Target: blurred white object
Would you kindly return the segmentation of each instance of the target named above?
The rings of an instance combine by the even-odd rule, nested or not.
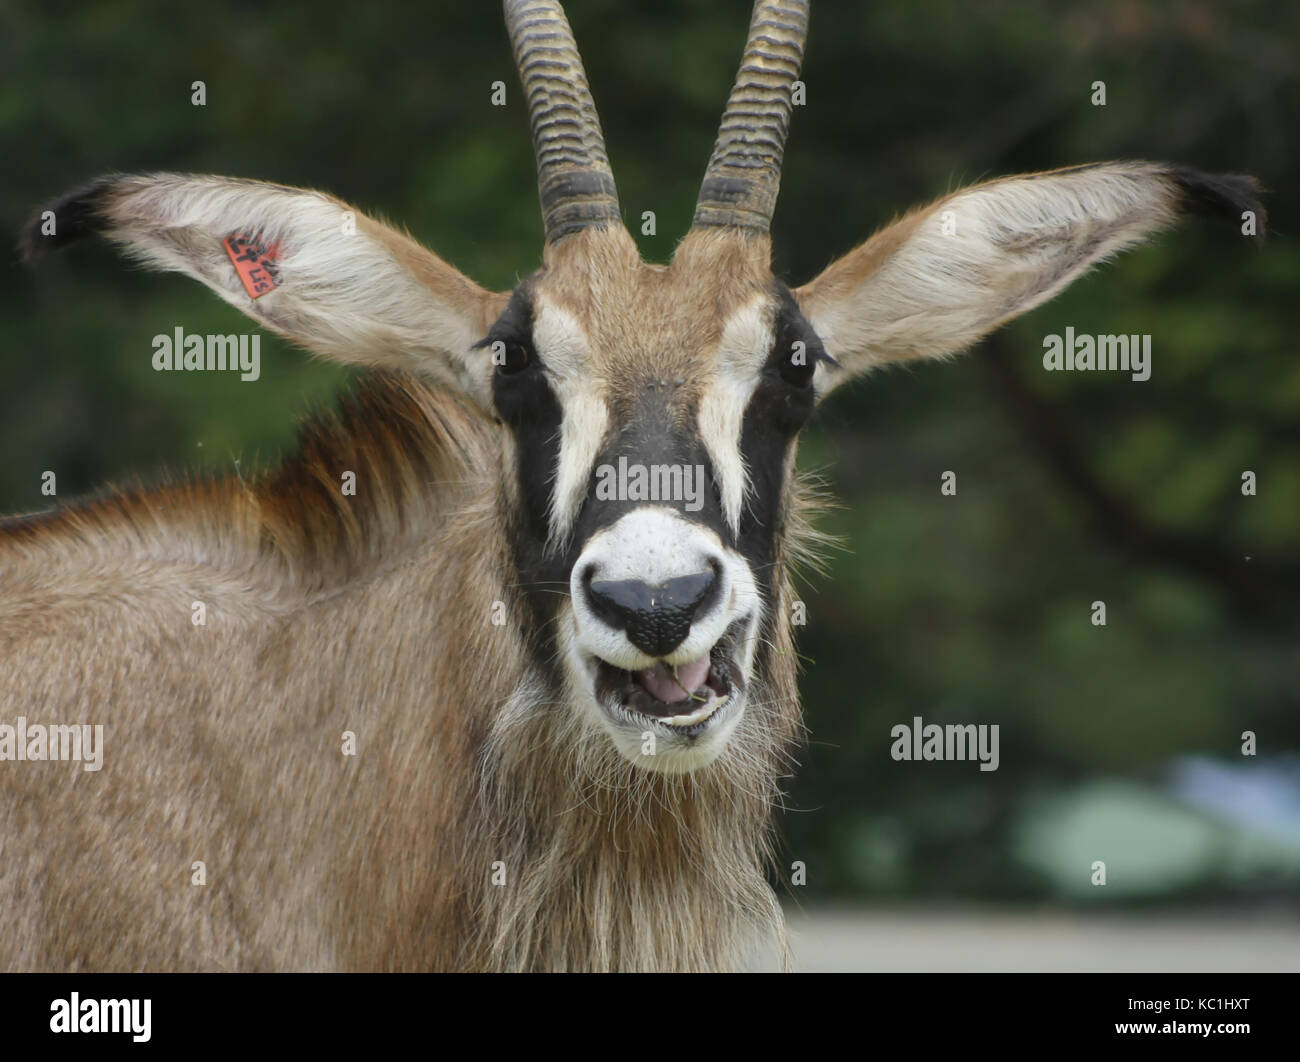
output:
[[[837,909],[804,912],[787,907],[796,970],[804,972],[975,972],[979,971],[1080,972],[1300,972],[1300,924],[1294,916],[1283,912],[1255,917],[1080,913],[1029,914],[974,910],[872,910],[868,912]],[[767,956],[758,969],[779,969],[775,956]]]

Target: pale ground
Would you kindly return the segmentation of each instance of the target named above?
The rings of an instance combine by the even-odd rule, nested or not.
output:
[[[884,971],[889,972],[968,972],[972,971],[1095,972],[1134,971],[1167,972],[1300,972],[1300,918],[1277,910],[1263,915],[1060,913],[1019,913],[994,910],[802,910],[786,908],[797,970],[808,972]],[[758,968],[777,969],[775,958]]]

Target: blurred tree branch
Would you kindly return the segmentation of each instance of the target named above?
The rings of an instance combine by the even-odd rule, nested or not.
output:
[[[1024,436],[1034,445],[1031,452],[1073,496],[1085,506],[1094,522],[1113,544],[1136,558],[1194,577],[1218,592],[1245,623],[1284,621],[1294,625],[1300,617],[1300,563],[1243,552],[1242,548],[1225,537],[1159,526],[1134,499],[1116,492],[1096,474],[1077,440],[1082,433],[1074,426],[1068,409],[1039,397],[1016,369],[1006,338],[996,335],[983,342],[977,358],[991,382],[991,390]]]

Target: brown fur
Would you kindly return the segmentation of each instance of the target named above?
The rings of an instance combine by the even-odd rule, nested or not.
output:
[[[99,230],[145,264],[190,275],[261,324],[329,358],[378,370],[340,410],[303,430],[298,456],[266,475],[129,489],[0,528],[0,724],[104,724],[103,767],[0,761],[0,968],[8,970],[692,970],[742,967],[760,934],[781,935],[781,910],[766,880],[772,813],[800,731],[788,567],[811,554],[813,493],[795,477],[792,446],[775,539],[775,575],[758,652],[735,733],[714,760],[690,773],[658,773],[623,759],[608,735],[581,718],[574,690],[547,665],[559,632],[535,629],[506,543],[521,521],[513,435],[494,421],[493,367],[477,343],[507,305],[410,240],[327,196],[252,181],[161,174],[101,179],[59,203],[60,243]],[[785,79],[764,77],[765,109],[754,111],[748,66],[719,144],[762,146],[767,184],[706,180],[710,196],[745,194],[744,231],[718,226],[719,204],[702,196],[704,218],[665,267],[645,264],[621,226],[593,110],[557,3],[507,3],[516,44],[561,41],[575,95],[531,94],[546,106],[576,108],[565,122],[533,114],[549,234],[542,270],[531,281],[534,310],[559,337],[545,353],[549,385],[561,390],[572,449],[555,474],[577,500],[607,433],[637,415],[640,396],[708,446],[727,520],[736,528],[746,476],[738,445],[740,418],[773,352],[774,288],[766,232],[781,152],[746,128],[755,113],[784,139]],[[1251,180],[1131,162],[991,182],[906,216],[795,293],[827,354],[799,394],[810,402],[880,363],[956,352],[1191,207],[1232,216],[1257,207]],[[229,235],[261,236],[276,252],[283,283],[251,300],[222,246]],[[779,69],[797,72],[807,5],[758,4],[752,54],[777,58],[767,17],[797,20]],[[945,206],[957,217],[955,233],[934,225]],[[26,249],[39,250],[45,226],[33,225]],[[356,496],[340,492],[347,471],[356,473]],[[206,625],[190,622],[195,601],[206,606]],[[356,735],[357,755],[341,753],[346,732]],[[553,539],[568,525],[551,512]]]
[[[508,433],[410,377],[381,375],[302,433],[299,456],[266,476],[129,490],[59,512],[17,521],[0,531],[0,652],[13,663],[0,685],[0,721],[106,723],[104,770],[93,774],[67,763],[7,764],[0,774],[0,906],[29,913],[0,950],[5,969],[705,969],[743,966],[759,931],[780,929],[780,910],[763,876],[771,812],[799,725],[793,651],[787,626],[777,624],[740,730],[718,763],[694,776],[657,776],[622,761],[601,733],[584,734],[531,667],[501,531],[512,503]],[[689,274],[641,265],[627,237],[588,243],[578,288],[573,261],[552,260],[538,285],[596,308],[585,320],[604,348],[626,351],[622,383],[680,372],[699,380],[704,364],[678,344],[657,342],[655,358],[634,325],[653,311],[682,331],[752,294],[763,247],[738,250],[710,235],[682,246]],[[736,280],[735,288],[684,289],[681,278],[704,267]],[[337,490],[344,469],[358,473],[355,499]],[[495,600],[511,608],[506,627],[488,622]],[[343,731],[356,732],[360,755],[340,755]],[[208,885],[190,884],[192,860],[207,863]],[[190,624],[191,602],[207,604],[207,627]],[[495,861],[505,863],[506,885],[490,883]]]

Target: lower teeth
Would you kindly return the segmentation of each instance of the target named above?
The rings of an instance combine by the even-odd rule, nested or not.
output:
[[[685,714],[660,719],[659,721],[667,725],[682,727],[697,724],[712,715],[725,701],[727,697],[723,696],[708,701],[695,711]]]

